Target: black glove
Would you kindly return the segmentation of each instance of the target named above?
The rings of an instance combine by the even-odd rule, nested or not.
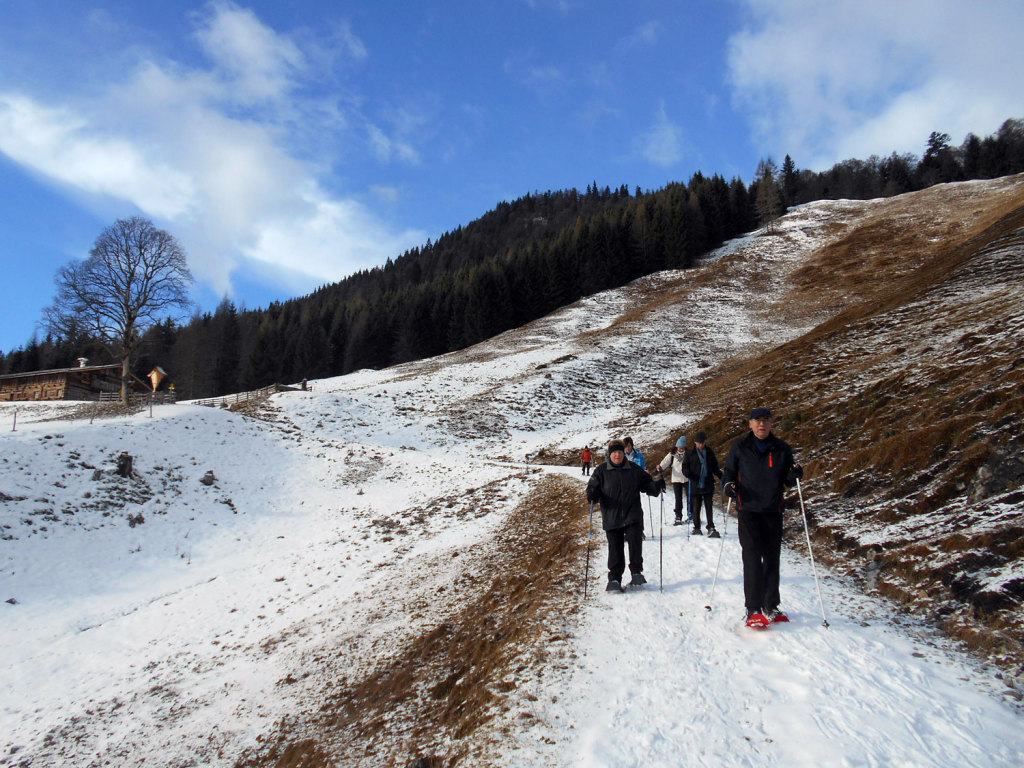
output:
[[[737,499],[737,492],[735,483],[730,482],[723,485],[723,491],[726,496],[732,499]]]
[[[663,493],[666,488],[666,482],[663,476],[662,476],[657,479],[656,483],[659,493]]]
[[[791,486],[796,484],[797,480],[803,479],[804,471],[801,465],[797,464],[790,469],[787,479],[787,484]]]
[[[593,504],[597,502],[596,494],[589,489],[586,492],[586,497],[589,503]]]

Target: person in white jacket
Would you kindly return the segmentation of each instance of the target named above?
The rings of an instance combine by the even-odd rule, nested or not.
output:
[[[672,484],[675,495],[675,519],[673,525],[683,525],[682,511],[683,499],[687,497],[687,520],[690,519],[689,499],[688,488],[689,479],[685,473],[685,463],[686,439],[685,435],[678,439],[674,450],[665,456],[659,465],[663,478],[670,468],[670,473],[666,480]]]

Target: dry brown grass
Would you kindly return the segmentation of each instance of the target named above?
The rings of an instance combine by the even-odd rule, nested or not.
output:
[[[264,739],[264,745],[236,762],[239,767],[274,766],[281,768],[320,768],[324,766],[452,766],[471,758],[474,764],[485,764],[490,730],[502,721],[528,716],[528,712],[516,714],[518,684],[554,657],[565,634],[552,633],[548,620],[554,614],[563,620],[577,613],[582,585],[581,552],[586,544],[586,519],[580,512],[579,484],[551,475],[538,484],[533,494],[517,509],[473,570],[491,576],[488,587],[468,598],[457,613],[413,641],[388,664],[353,684],[343,684],[327,693],[320,711],[284,724]]]

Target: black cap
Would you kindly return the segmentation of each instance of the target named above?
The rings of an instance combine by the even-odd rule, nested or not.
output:
[[[769,418],[771,418],[771,413],[769,409],[761,407],[762,408],[756,408],[751,411],[749,418],[751,420]]]
[[[705,443],[707,439],[707,434],[703,431],[699,431],[694,437],[694,441],[697,443]]]
[[[621,440],[615,439],[610,442],[608,446],[607,452],[610,454],[616,451],[625,451],[625,446]]]

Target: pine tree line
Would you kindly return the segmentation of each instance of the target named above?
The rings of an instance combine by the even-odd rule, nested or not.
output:
[[[180,398],[208,397],[265,386],[342,374],[363,368],[378,368],[463,348],[540,317],[578,299],[663,269],[689,267],[695,259],[724,242],[778,216],[785,206],[821,199],[866,199],[905,193],[943,182],[1024,173],[1024,120],[1008,120],[995,135],[982,139],[970,134],[959,148],[951,147],[947,134],[931,133],[922,159],[907,154],[845,161],[822,173],[798,170],[788,155],[779,170],[770,158],[761,161],[752,184],[696,173],[687,184],[673,183],[657,191],[599,188],[596,182],[585,189],[529,194],[510,203],[505,201],[477,220],[371,270],[365,270],[304,296],[256,310],[240,310],[228,301],[180,326],[169,320],[152,327],[146,335],[135,369],[144,373],[158,364],[168,370]],[[0,358],[0,372],[7,373],[72,366],[78,356],[105,363],[109,353],[84,333],[71,332],[64,338],[47,337]]]

